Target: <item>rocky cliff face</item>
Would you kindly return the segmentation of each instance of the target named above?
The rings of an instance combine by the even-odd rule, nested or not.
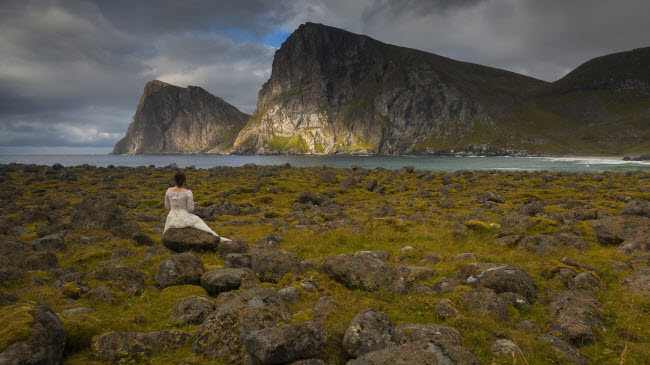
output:
[[[522,151],[536,153],[614,153],[645,148],[649,131],[640,124],[650,111],[648,99],[637,93],[634,100],[635,114],[630,114],[628,100],[621,101],[613,88],[644,88],[648,81],[646,72],[634,73],[633,81],[601,83],[599,89],[574,86],[585,77],[573,77],[550,83],[502,70],[453,60],[417,50],[385,44],[365,36],[318,24],[308,23],[299,27],[276,52],[270,79],[262,86],[254,114],[238,136],[234,146],[234,153],[352,153],[393,154],[428,153],[463,150],[483,154]],[[647,65],[647,54],[624,58],[632,65]],[[601,63],[596,62],[596,67],[585,68],[592,73],[603,74]],[[603,125],[604,136],[593,128],[594,123]],[[622,124],[627,123],[625,133],[615,132]],[[578,138],[577,133],[587,134],[586,138]]]
[[[507,105],[514,104],[520,91],[542,86],[545,82],[505,71],[457,61],[415,50],[385,44],[364,36],[317,24],[307,23],[299,27],[276,52],[271,77],[260,92],[255,113],[235,142],[235,152],[242,153],[364,153],[401,154],[426,149],[432,138],[446,139],[451,129],[461,133],[453,138],[463,138],[477,128],[491,128],[492,116],[500,110],[493,110],[492,104]]]
[[[228,153],[232,148],[235,138],[250,116],[241,112],[236,108],[199,87],[190,86],[185,89],[156,80],[147,83],[132,121],[124,138],[117,143],[112,154],[178,153]]]

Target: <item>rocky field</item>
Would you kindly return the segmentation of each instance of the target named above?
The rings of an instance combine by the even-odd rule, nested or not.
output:
[[[451,173],[419,171],[407,166],[400,171],[247,165],[240,168],[185,169],[198,206],[196,212],[218,233],[234,240],[223,244],[214,237],[192,229],[163,230],[165,218],[164,195],[176,168],[7,165],[0,166],[0,364],[102,364],[106,363],[207,364],[547,364],[551,363],[646,364],[650,358],[650,174],[642,172],[586,174],[571,173],[462,171]]]

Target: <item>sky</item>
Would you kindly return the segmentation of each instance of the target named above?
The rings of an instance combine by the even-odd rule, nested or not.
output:
[[[199,86],[249,114],[254,111],[258,91],[269,77],[274,53],[295,28],[307,21],[324,24],[367,35],[384,42],[418,49],[459,60],[501,68],[549,81],[555,81],[589,59],[606,54],[650,46],[650,0],[352,0],[239,0],[235,1],[159,0],[68,0],[62,1],[0,0],[0,153],[107,153],[126,132],[145,84],[156,79],[180,86]]]

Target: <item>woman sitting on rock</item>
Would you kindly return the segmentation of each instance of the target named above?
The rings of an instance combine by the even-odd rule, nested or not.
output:
[[[208,232],[219,237],[201,218],[191,213],[197,204],[194,201],[192,191],[185,188],[186,176],[184,172],[178,171],[174,176],[175,186],[168,189],[165,195],[165,208],[170,210],[166,220],[164,231],[170,228],[193,228]],[[228,238],[220,237],[220,242],[230,241]]]

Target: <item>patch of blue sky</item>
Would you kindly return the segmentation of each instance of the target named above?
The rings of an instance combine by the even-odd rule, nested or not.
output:
[[[234,39],[235,39],[247,42],[252,42],[259,43],[277,48],[279,48],[286,39],[291,33],[279,28],[267,33],[260,37],[256,37],[253,33],[250,32],[245,29],[232,27],[227,30],[227,34]]]

